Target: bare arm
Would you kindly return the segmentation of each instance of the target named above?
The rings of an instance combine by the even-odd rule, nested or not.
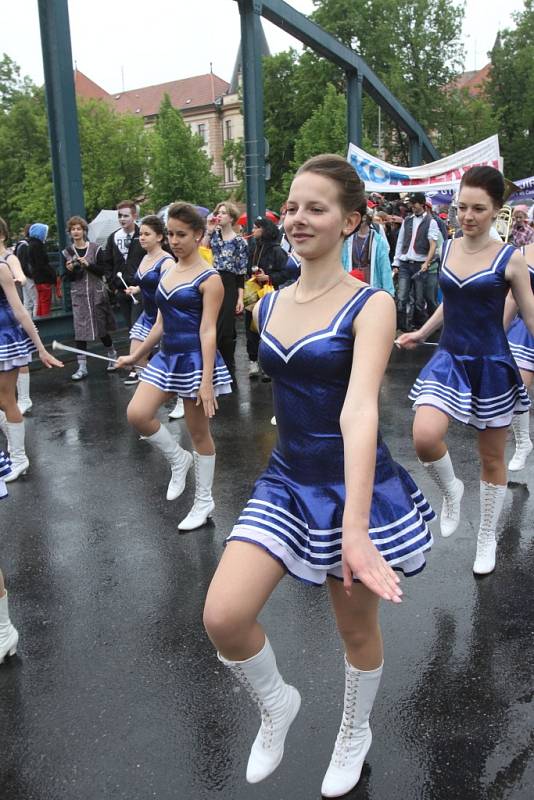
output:
[[[381,382],[388,362],[395,330],[395,308],[393,299],[385,293],[379,293],[369,300],[355,321],[355,343],[351,376],[340,420],[344,444],[346,500],[344,509],[342,546],[343,554],[343,576],[345,589],[349,595],[352,588],[353,576],[357,576],[369,589],[384,599],[400,602],[401,591],[398,585],[399,581],[393,570],[387,564],[369,537],[369,519],[375,471],[378,425],[378,400]]]
[[[512,292],[509,292],[506,299],[505,304],[503,318],[503,326],[505,331],[507,331],[518,312],[518,307],[513,297]]]
[[[527,263],[519,251],[515,251],[507,265],[505,274],[507,280],[510,284],[513,297],[519,309],[522,319],[532,335],[534,335],[534,295],[531,288],[530,279]]]
[[[47,352],[41,340],[37,330],[29,314],[21,302],[18,295],[10,269],[5,265],[0,265],[0,285],[4,292],[17,321],[21,326],[35,345],[40,359],[45,366],[50,367],[54,366],[63,367],[63,363],[52,356]]]
[[[395,340],[397,347],[404,349],[413,349],[420,343],[426,340],[429,336],[443,325],[443,304],[441,303],[433,314],[424,324],[420,329],[411,333],[404,333]]]
[[[219,275],[213,275],[202,282],[200,289],[203,299],[203,309],[199,333],[201,344],[203,367],[201,384],[198,391],[197,405],[203,404],[205,415],[209,418],[213,417],[218,407],[213,388],[213,373],[216,351],[216,325],[219,312],[223,301],[224,291],[222,281]]]
[[[13,254],[7,255],[6,262],[10,269],[13,279],[17,282],[22,286],[26,285],[27,279],[22,269],[19,259]]]

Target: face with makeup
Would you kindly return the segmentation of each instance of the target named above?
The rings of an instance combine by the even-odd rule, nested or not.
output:
[[[118,216],[118,221],[120,225],[125,232],[132,232],[135,226],[136,213],[128,205],[123,207],[119,208],[117,212]]]

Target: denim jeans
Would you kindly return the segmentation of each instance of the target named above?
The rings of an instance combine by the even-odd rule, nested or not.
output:
[[[412,285],[412,279],[415,274],[420,271],[423,262],[409,261],[401,261],[399,268],[399,275],[397,295],[397,305],[399,313],[406,313]],[[415,288],[415,303],[417,312],[424,315],[424,301],[420,293],[419,299]],[[416,277],[415,282],[416,287],[420,279]]]

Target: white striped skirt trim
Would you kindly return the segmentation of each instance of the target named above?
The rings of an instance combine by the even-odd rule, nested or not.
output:
[[[515,344],[509,341],[510,350],[519,369],[523,369],[527,371],[534,371],[534,348],[530,348],[523,345]]]
[[[482,428],[487,427],[499,427],[505,424],[509,424],[514,413],[521,413],[530,409],[530,401],[526,389],[523,385],[519,386],[512,386],[507,392],[488,398],[479,398],[468,391],[461,392],[434,381],[417,379],[408,397],[414,402],[414,407],[427,404],[436,406],[460,421]]]
[[[129,340],[134,339],[140,341],[144,341],[148,336],[152,330],[152,326],[148,326],[141,324],[143,323],[136,322],[130,330],[129,335]]]
[[[143,370],[140,380],[152,384],[163,391],[175,393],[182,397],[191,398],[196,398],[202,378],[202,369],[186,373],[171,373],[156,368],[149,363]],[[215,395],[231,393],[231,377],[225,365],[214,369],[213,376],[213,384]]]
[[[323,584],[328,575],[342,579],[342,528],[324,530],[311,528],[303,521],[283,508],[266,501],[252,498],[247,505],[226,541],[244,541],[261,546],[282,564],[291,575],[306,582],[318,585]],[[408,575],[417,573],[424,567],[425,561],[423,553],[432,546],[432,536],[426,523],[436,517],[421,492],[417,491],[412,496],[415,505],[403,518],[368,530],[374,544],[391,566],[400,568]]]

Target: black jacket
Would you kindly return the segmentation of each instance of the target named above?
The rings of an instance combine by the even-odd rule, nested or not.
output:
[[[252,240],[249,249],[249,267],[248,272],[251,276],[251,269],[254,265],[259,267],[270,277],[275,290],[289,278],[285,271],[288,255],[276,241],[266,241],[262,238]]]
[[[124,292],[124,285],[121,280],[117,277],[117,273],[121,272],[127,285],[132,285],[133,279],[137,269],[146,252],[141,246],[139,242],[139,227],[136,223],[134,233],[133,233],[126,260],[125,259],[115,243],[115,230],[108,238],[105,247],[99,250],[98,263],[103,265],[105,275],[109,285],[112,289]]]
[[[32,280],[37,284],[48,284],[53,285],[56,281],[56,272],[49,262],[48,255],[44,244],[41,240],[34,237],[28,237],[29,254],[28,252]]]

